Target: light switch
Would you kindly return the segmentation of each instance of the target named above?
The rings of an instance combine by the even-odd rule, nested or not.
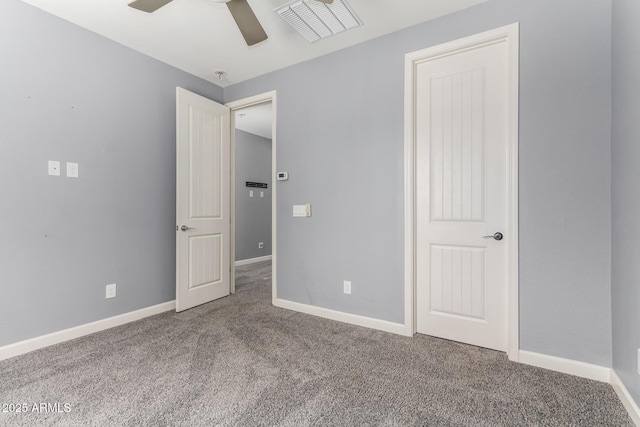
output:
[[[78,163],[69,162],[68,161],[66,165],[67,177],[76,178],[78,178],[79,174],[79,167]]]
[[[51,176],[59,176],[61,175],[60,170],[60,162],[58,161],[50,161],[52,160],[48,161],[48,174]]]
[[[306,215],[306,206],[304,205],[294,205],[293,208],[293,216],[296,217],[305,217]]]
[[[254,197],[254,193],[253,190],[250,190],[249,195],[249,197]]]
[[[351,294],[351,285],[352,285],[351,281],[345,281],[347,280],[343,281],[343,292],[346,294]]]
[[[294,205],[293,208],[293,216],[296,217],[310,217],[311,215],[311,207],[310,203],[305,205]]]
[[[264,191],[260,191],[260,197],[263,198],[264,196]]]

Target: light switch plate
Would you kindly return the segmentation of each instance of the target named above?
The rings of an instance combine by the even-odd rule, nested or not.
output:
[[[293,208],[293,216],[296,217],[305,217],[306,215],[306,206],[304,205],[294,205]]]
[[[293,216],[296,217],[310,217],[311,215],[311,206],[310,204],[307,204],[303,205],[293,205]]]
[[[48,160],[48,174],[51,176],[59,176],[61,175],[60,170],[60,162],[58,161],[54,161],[50,160],[49,162]]]
[[[67,162],[66,167],[67,177],[76,178],[78,178],[79,174],[79,167],[78,163],[71,162]]]

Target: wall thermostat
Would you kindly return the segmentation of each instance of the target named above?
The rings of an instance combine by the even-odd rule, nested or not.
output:
[[[277,180],[281,181],[285,181],[288,180],[288,172],[278,172],[277,175]]]

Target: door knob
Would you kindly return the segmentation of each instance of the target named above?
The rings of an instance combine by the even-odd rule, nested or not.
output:
[[[502,240],[504,236],[503,235],[501,232],[497,232],[492,235],[484,236],[481,237],[486,238],[492,238],[498,241]]]
[[[185,225],[182,225],[180,228],[181,231],[185,232],[192,229],[196,229],[195,228],[189,227]]]

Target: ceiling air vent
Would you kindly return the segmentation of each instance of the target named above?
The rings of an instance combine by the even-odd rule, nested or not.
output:
[[[347,4],[345,0],[333,0],[332,4],[327,4],[314,0],[296,0],[275,10],[281,17],[306,38],[310,43],[362,25],[355,14]]]

